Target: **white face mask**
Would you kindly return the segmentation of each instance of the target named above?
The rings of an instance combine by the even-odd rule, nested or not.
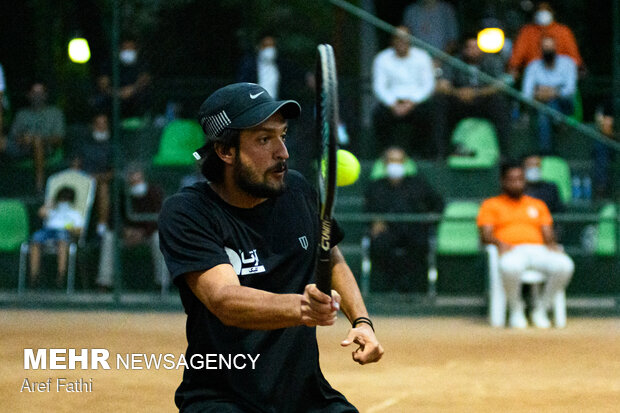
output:
[[[550,11],[546,10],[540,10],[535,13],[534,18],[535,23],[541,26],[547,26],[553,22],[553,15]]]
[[[92,135],[94,140],[98,142],[100,142],[107,141],[109,138],[109,131],[98,131],[94,130]]]
[[[137,51],[134,49],[125,49],[121,51],[120,50],[119,57],[121,62],[126,65],[132,65],[136,63],[137,59]]]
[[[141,197],[145,196],[148,190],[148,186],[146,182],[142,182],[131,186],[130,191],[131,195],[135,197]]]
[[[66,211],[70,209],[71,209],[71,203],[70,203],[66,201],[62,201],[57,204],[56,209],[60,211]]]
[[[386,173],[389,179],[399,179],[403,177],[405,173],[405,169],[404,164],[391,162],[386,165]]]
[[[258,56],[259,60],[266,61],[273,61],[276,59],[277,55],[277,51],[275,47],[271,46],[260,50],[258,54]]]
[[[531,167],[525,169],[525,178],[527,182],[530,182],[535,183],[540,181],[541,179],[541,169],[538,167]]]

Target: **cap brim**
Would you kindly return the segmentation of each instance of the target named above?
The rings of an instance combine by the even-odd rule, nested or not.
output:
[[[301,108],[297,101],[290,100],[284,101],[271,101],[260,104],[235,119],[227,128],[234,129],[247,129],[259,125],[280,110],[285,119],[290,119],[298,117],[301,112]],[[209,149],[209,143],[207,143],[193,153],[194,159],[199,160],[203,158]]]
[[[232,129],[244,129],[253,127],[260,124],[279,111],[281,112],[285,119],[290,119],[298,117],[301,112],[301,107],[295,100],[287,100],[285,101],[272,101],[263,103],[256,106],[237,117],[228,127]]]

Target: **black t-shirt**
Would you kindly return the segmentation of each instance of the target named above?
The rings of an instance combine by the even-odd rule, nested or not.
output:
[[[220,369],[186,368],[175,398],[178,408],[207,400],[233,402],[248,412],[343,412],[356,411],[341,394],[331,387],[320,371],[315,329],[303,326],[265,331],[248,330],[224,325],[189,289],[182,275],[195,271],[204,271],[221,264],[232,264],[242,285],[275,293],[303,293],[305,286],[313,281],[319,233],[316,195],[300,174],[291,170],[286,177],[288,188],[281,196],[266,201],[251,209],[236,208],[223,201],[204,181],[188,187],[166,200],[160,215],[159,226],[162,252],[175,283],[179,288],[183,305],[188,316],[186,327],[188,345],[186,356],[188,362],[193,355],[215,354],[224,356],[241,354],[256,357],[255,370],[250,370],[250,360],[246,359],[248,366],[243,371],[225,367]],[[343,237],[338,228],[333,240],[335,246]]]

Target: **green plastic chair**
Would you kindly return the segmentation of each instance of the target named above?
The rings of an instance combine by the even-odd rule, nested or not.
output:
[[[564,203],[568,203],[572,200],[571,179],[571,173],[567,161],[562,158],[554,156],[547,156],[542,158],[541,173],[541,178],[545,181],[551,182],[556,184],[561,198]]]
[[[598,233],[598,237],[595,252],[597,256],[613,256],[616,254],[617,244],[617,210],[616,205],[612,203],[609,203],[603,206],[599,214]]]
[[[13,199],[1,199],[0,204],[0,252],[13,252],[19,250],[22,243],[28,240],[29,234],[29,222],[27,209],[22,201]]]
[[[573,105],[574,109],[573,113],[569,116],[574,122],[579,123],[583,122],[583,106],[581,94],[579,88],[576,88],[575,92],[573,96]]]
[[[51,168],[56,167],[62,164],[64,160],[64,152],[63,148],[59,147],[54,150],[50,155],[45,158],[45,164],[47,168]],[[17,166],[21,168],[34,168],[34,163],[33,159],[25,159],[18,162]]]
[[[450,168],[457,169],[482,169],[491,168],[497,165],[499,158],[499,146],[495,129],[491,122],[485,119],[479,118],[467,118],[460,121],[455,128],[452,137],[452,143],[465,149],[469,152],[473,152],[475,156],[464,156],[452,155],[448,157],[448,164]]]
[[[140,117],[128,117],[130,118],[125,118],[121,120],[121,128],[125,131],[137,131],[146,126],[146,120]]]
[[[168,124],[162,133],[158,152],[153,159],[153,164],[157,166],[186,166],[193,165],[195,160],[191,154],[205,144],[205,139],[203,131],[199,124],[193,120],[177,119]]]
[[[386,165],[383,159],[379,159],[374,162],[371,170],[370,177],[371,181],[382,179],[387,176]],[[418,169],[417,165],[413,159],[407,158],[404,163],[405,171],[405,176],[414,176],[418,173]]]
[[[476,221],[480,206],[478,202],[472,201],[452,201],[445,207],[442,218],[438,226],[437,233],[437,253],[440,255],[477,255],[480,251],[479,233]]]

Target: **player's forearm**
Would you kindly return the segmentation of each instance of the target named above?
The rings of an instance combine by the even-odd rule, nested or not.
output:
[[[297,294],[276,294],[242,286],[226,286],[221,288],[216,297],[212,298],[208,306],[211,311],[226,325],[247,329],[262,330],[269,330],[301,325],[301,304],[302,296]]]
[[[366,308],[360,291],[354,276],[352,272],[338,248],[334,247],[332,250],[332,288],[340,294],[341,298],[340,308],[351,322],[359,317],[368,317],[368,313]]]

